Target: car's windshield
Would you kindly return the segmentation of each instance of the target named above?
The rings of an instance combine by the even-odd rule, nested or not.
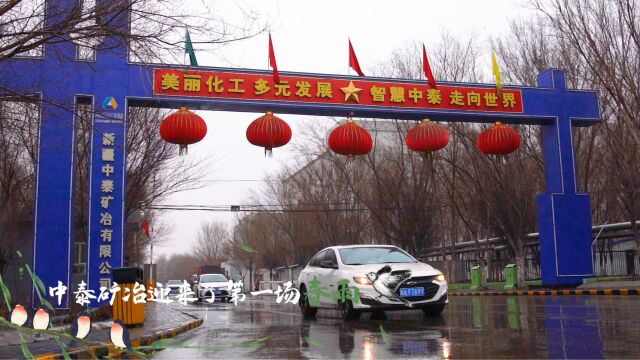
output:
[[[339,249],[339,253],[342,260],[343,264],[348,265],[379,264],[384,263],[414,263],[416,261],[399,248],[393,247],[355,247],[353,248],[349,248]]]
[[[202,283],[215,282],[226,282],[227,280],[225,276],[220,274],[209,274],[205,275],[201,275],[200,278],[200,282]]]
[[[167,283],[167,285],[178,285],[182,284],[182,281],[180,280],[169,280]]]

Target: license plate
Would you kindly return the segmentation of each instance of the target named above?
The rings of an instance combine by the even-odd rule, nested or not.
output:
[[[403,343],[403,353],[407,355],[419,355],[426,354],[427,352],[427,343],[423,341],[406,341],[404,342]]]
[[[412,287],[410,288],[400,288],[400,296],[403,297],[417,297],[424,296],[424,287]]]
[[[214,290],[214,294],[216,295],[220,295],[221,293],[221,291],[219,290]]]

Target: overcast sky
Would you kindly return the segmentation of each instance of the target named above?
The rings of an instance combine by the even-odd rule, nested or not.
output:
[[[425,42],[428,51],[430,42],[435,44],[443,31],[466,36],[476,36],[479,43],[486,44],[488,36],[506,33],[509,19],[525,16],[530,12],[517,0],[400,1],[378,0],[324,1],[246,0],[240,3],[257,11],[269,19],[279,70],[334,74],[348,74],[347,38],[350,37],[365,75],[379,63],[389,58],[391,51],[411,41]],[[296,115],[279,115],[292,127],[293,135],[290,145],[274,150],[273,159],[265,158],[263,150],[248,143],[245,136],[246,127],[261,114],[198,111],[208,124],[207,138],[190,148],[188,157],[214,159],[206,178],[209,184],[201,189],[175,194],[163,203],[170,204],[209,205],[246,204],[248,194],[264,184],[261,180],[268,174],[275,173],[283,164],[292,161],[291,147],[301,139],[296,136],[305,125],[313,121],[328,121],[322,117],[307,117]],[[198,63],[202,66],[267,69],[267,34],[226,46],[213,54],[197,49]],[[231,225],[235,217],[233,213],[185,211],[163,212],[162,220],[173,225],[174,231],[170,239],[153,250],[162,253],[186,252],[195,241],[201,223],[214,219],[223,219]],[[490,50],[487,46],[486,72],[490,73]]]

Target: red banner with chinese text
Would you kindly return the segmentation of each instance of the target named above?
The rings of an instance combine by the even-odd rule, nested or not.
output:
[[[154,68],[153,91],[154,95],[253,100],[282,101],[309,103],[342,104],[390,107],[472,111],[518,113],[523,113],[521,90],[503,89],[501,98],[497,96],[495,88],[462,86],[439,85],[437,89],[431,88],[426,82],[422,84],[355,79],[356,80],[300,76],[280,76],[280,84],[275,84],[272,76],[267,74],[258,74],[162,68]]]

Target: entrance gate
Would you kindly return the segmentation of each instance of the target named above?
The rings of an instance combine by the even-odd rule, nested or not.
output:
[[[185,105],[191,109],[339,116],[418,120],[427,117],[435,121],[489,122],[499,121],[512,124],[532,124],[542,126],[546,191],[537,197],[538,219],[543,286],[581,283],[583,278],[593,276],[589,195],[577,193],[572,134],[572,126],[589,126],[601,121],[596,92],[568,90],[563,70],[549,69],[538,76],[537,87],[505,86],[501,97],[496,97],[495,86],[484,84],[442,83],[434,90],[424,81],[280,72],[280,84],[275,84],[271,72],[258,70],[135,64],[128,62],[128,51],[121,39],[107,37],[103,42],[105,50],[98,50],[93,61],[77,60],[77,46],[70,42],[46,44],[40,58],[14,58],[1,62],[0,81],[4,95],[27,94],[36,95],[41,104],[35,202],[33,268],[47,288],[56,286],[59,280],[71,290],[70,278],[73,213],[74,126],[77,104],[91,104],[93,109],[89,182],[90,202],[87,276],[87,288],[96,289],[110,281],[112,269],[123,265],[126,119],[129,106],[175,108]],[[70,0],[58,0],[56,5],[71,8],[74,2]],[[127,22],[126,15],[117,21]],[[57,19],[46,19],[51,25]]]

